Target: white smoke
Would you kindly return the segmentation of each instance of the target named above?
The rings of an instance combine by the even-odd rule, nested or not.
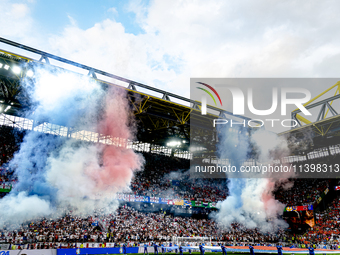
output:
[[[288,225],[282,220],[278,219],[278,217],[283,211],[285,206],[279,202],[272,198],[266,201],[265,202],[263,194],[267,192],[268,179],[260,178],[256,179],[233,179],[229,182],[239,182],[238,184],[243,186],[242,192],[239,195],[230,190],[230,194],[225,201],[218,203],[219,212],[215,216],[216,221],[224,226],[229,227],[233,223],[237,222],[250,229],[257,228],[263,232],[269,232],[276,231],[279,227],[283,228]]]
[[[257,228],[262,232],[275,232],[280,228],[284,228],[289,225],[279,217],[283,214],[285,205],[276,200],[273,195],[276,180],[265,175],[259,176],[254,175],[251,179],[249,174],[239,172],[229,176],[228,183],[229,195],[226,200],[217,204],[219,211],[214,217],[216,221],[225,227],[230,227],[232,223],[238,222],[247,228]],[[271,163],[276,156],[288,155],[289,151],[286,140],[270,132],[263,130],[256,131],[249,140],[241,131],[233,132],[229,129],[222,129],[219,147],[219,151],[222,158],[229,158],[232,165],[235,165],[238,170],[254,148],[257,152],[259,161],[265,163]],[[276,176],[278,180],[286,179],[292,176],[289,173],[285,175]]]
[[[34,131],[28,131],[20,148],[10,163],[10,167],[14,169],[18,180],[10,194],[0,200],[1,213],[0,218],[0,227],[7,226],[17,227],[19,224],[45,216],[58,217],[68,211],[78,215],[88,215],[99,209],[103,213],[112,213],[118,206],[118,202],[114,199],[115,193],[128,189],[134,172],[141,169],[143,162],[143,158],[131,150],[118,146],[101,145],[90,142],[76,140],[75,137],[81,137],[86,139],[86,135],[92,136],[95,132],[103,136],[119,137],[123,139],[132,139],[134,131],[128,124],[132,123],[127,103],[126,96],[122,91],[102,86],[91,78],[68,72],[40,69],[35,69],[35,82],[28,81],[21,84],[32,101],[34,108],[26,112],[26,117],[34,119],[36,130],[47,123],[56,123],[56,127],[49,125],[50,135]],[[75,138],[66,138],[53,135],[55,129],[63,130],[62,126],[68,127],[68,135]]]
[[[40,198],[36,195],[29,195],[23,191],[14,196],[8,195],[1,199],[0,202],[1,213],[0,220],[0,225],[1,227],[6,224],[9,228],[18,226],[18,222],[24,222],[39,218],[53,213],[51,206],[49,201]]]

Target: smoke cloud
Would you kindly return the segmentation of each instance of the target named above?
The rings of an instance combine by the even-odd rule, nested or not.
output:
[[[127,139],[133,139],[135,130],[124,90],[106,87],[87,77],[68,72],[63,72],[52,70],[36,69],[34,82],[27,80],[21,83],[33,106],[26,110],[25,117],[34,120],[34,131],[45,125],[50,134],[44,132],[28,131],[20,148],[10,163],[10,167],[14,169],[18,180],[10,194],[0,200],[0,207],[2,212],[0,218],[0,227],[15,227],[24,222],[36,219],[43,216],[58,217],[66,211],[72,211],[73,214],[88,215],[100,208],[105,208],[102,213],[113,212],[118,206],[118,202],[114,198],[115,193],[129,189],[129,185],[135,171],[141,170],[144,161],[143,157],[132,150],[126,148]],[[107,145],[85,141],[88,137],[97,135],[96,138],[98,142],[113,136],[112,145]],[[64,138],[53,134],[56,130],[64,131]],[[56,124],[54,127],[48,123]],[[83,141],[76,139],[81,137]]]
[[[278,179],[268,178],[250,178],[248,173],[237,172],[233,173],[228,173],[228,185],[229,195],[225,201],[218,203],[219,212],[213,216],[218,223],[225,227],[230,227],[232,223],[236,222],[241,224],[247,228],[257,228],[262,232],[275,232],[280,228],[284,228],[288,226],[286,222],[280,218],[283,212],[285,206],[274,198],[273,193],[276,181],[283,181]],[[288,145],[285,140],[270,132],[263,130],[258,130],[250,136],[245,129],[232,127],[234,128],[221,128],[219,138],[218,151],[220,158],[229,159],[232,166],[236,166],[236,169],[240,169],[241,165],[247,160],[254,157],[253,152],[257,152],[257,160],[263,163],[272,163],[273,159],[277,156],[281,157],[289,154]],[[286,179],[292,176],[289,173],[279,179]]]

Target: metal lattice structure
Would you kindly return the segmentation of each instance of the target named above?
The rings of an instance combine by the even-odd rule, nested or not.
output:
[[[210,111],[205,115],[201,115],[201,103],[184,97],[109,73],[14,42],[0,37],[0,42],[20,49],[32,54],[36,54],[38,60],[13,53],[0,49],[0,125],[4,125],[88,141],[114,145],[122,144],[140,151],[148,151],[181,157],[190,158],[189,145],[205,149],[205,155],[214,154],[216,139],[216,130],[212,128],[213,119],[220,118],[229,119],[233,117],[233,113],[208,105],[206,106]],[[31,79],[32,71],[36,66],[50,70],[57,69],[72,72],[55,64],[50,64],[53,62],[70,65],[86,72],[91,79],[106,86],[113,86],[125,89],[129,103],[138,124],[137,141],[122,141],[117,138],[104,136],[89,130],[77,130],[72,127],[67,127],[59,123],[36,122],[35,120],[26,119],[22,114],[24,108],[30,104],[29,98],[21,88],[21,80],[26,79]],[[291,118],[297,122],[299,126],[280,134],[288,137],[292,137],[303,140],[306,133],[310,133],[313,139],[320,138],[328,141],[326,146],[335,145],[326,151],[333,155],[332,148],[340,144],[340,139],[336,139],[340,134],[340,110],[335,107],[335,102],[340,102],[340,81],[304,105],[308,109],[318,111],[314,120],[302,117],[299,109],[294,110],[291,114]],[[170,148],[165,145],[171,139],[179,139],[185,142],[178,148]],[[335,89],[334,95],[320,101],[316,100],[330,92]],[[287,161],[300,160],[301,155],[292,155]],[[199,138],[194,145],[190,143],[190,136]],[[237,116],[246,120],[250,120],[245,117]],[[317,152],[309,152],[312,156]],[[320,155],[324,153],[317,151]],[[104,79],[109,78],[110,82]]]
[[[340,80],[338,82],[315,97],[304,104],[305,107],[308,111],[313,112],[312,116],[307,117],[301,116],[301,109],[295,109],[291,114],[291,119],[297,123],[297,126],[288,131],[279,134],[287,137],[293,144],[294,149],[292,149],[293,154],[288,161],[292,162],[310,159],[339,154],[338,148],[340,144],[340,99]]]
[[[340,119],[339,110],[334,107],[336,103],[340,104],[340,80],[338,82],[317,96],[310,100],[306,103],[304,105],[307,110],[312,110],[318,114],[313,114],[314,118],[313,119],[301,116],[301,111],[299,108],[292,111],[291,115],[291,119],[296,121],[297,127],[291,129],[290,131],[284,132],[281,134],[293,134],[302,133],[308,130],[313,133],[313,137],[322,136],[334,135],[339,137],[340,133]],[[336,90],[335,91],[334,95],[322,100],[316,101],[321,97],[332,92],[332,90]]]
[[[24,79],[29,79],[32,74],[33,67],[37,66],[50,70],[57,69],[68,70],[51,64],[52,60],[58,63],[70,65],[84,71],[88,71],[87,75],[92,79],[104,85],[115,86],[126,90],[129,102],[138,123],[137,143],[150,143],[149,150],[157,152],[161,148],[166,151],[166,143],[171,139],[178,139],[185,141],[179,148],[173,149],[173,154],[179,156],[183,155],[188,153],[190,142],[190,133],[194,132],[196,136],[202,139],[196,142],[198,146],[203,146],[208,150],[214,150],[214,143],[210,141],[216,135],[216,131],[212,128],[213,119],[220,118],[230,118],[233,116],[230,112],[208,105],[207,107],[211,111],[206,115],[201,115],[200,108],[202,103],[162,90],[106,72],[63,58],[5,39],[0,37],[0,42],[26,51],[31,54],[37,54],[39,60],[23,56],[0,49],[0,103],[3,108],[2,122],[8,121],[10,115],[18,117],[22,117],[22,108],[27,107],[23,103],[29,104],[29,99],[20,88],[20,82]],[[90,131],[73,130],[72,127],[64,127],[59,123],[35,123],[32,119],[25,122],[32,122],[29,128],[38,131],[70,137],[81,137],[85,140],[92,141],[104,141],[114,143],[113,138],[107,137],[103,137]],[[196,119],[195,123],[202,123],[202,125],[190,126],[190,120]],[[113,79],[117,83],[105,81],[105,78]],[[21,67],[20,71],[15,68]],[[212,127],[210,129],[205,128],[208,126]],[[126,84],[125,87],[120,84]],[[241,117],[247,120],[249,118]]]

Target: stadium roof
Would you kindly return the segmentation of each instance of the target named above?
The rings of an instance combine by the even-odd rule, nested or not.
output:
[[[20,81],[25,78],[31,79],[33,67],[38,65],[49,69],[53,68],[71,71],[63,67],[66,65],[78,68],[80,74],[86,71],[88,76],[100,83],[126,89],[130,105],[136,117],[138,125],[137,140],[164,146],[172,139],[177,139],[184,141],[178,149],[188,151],[190,146],[203,146],[208,151],[215,151],[215,142],[216,132],[212,127],[213,118],[234,118],[233,113],[208,105],[208,115],[201,115],[200,111],[201,103],[184,97],[137,82],[59,57],[6,39],[0,37],[0,42],[16,47],[30,54],[38,55],[39,60],[9,52],[4,50],[0,50],[0,97],[1,111],[9,115],[21,116],[23,107],[26,107],[29,102],[28,97],[21,92]],[[292,118],[298,122],[299,126],[295,128],[280,134],[299,138],[303,138],[306,133],[312,134],[313,137],[329,137],[340,136],[340,118],[337,112],[332,106],[332,102],[340,98],[340,82],[339,82],[305,104],[307,109],[320,107],[320,112],[316,120],[310,121],[300,116],[298,110],[292,111]],[[315,103],[314,101],[334,88],[337,88],[335,95]],[[190,135],[198,138],[194,144],[190,144]],[[248,118],[240,116],[236,117],[248,120]],[[326,117],[329,111],[333,116]],[[52,60],[56,63],[51,64]],[[120,84],[125,84],[125,87]]]
[[[295,120],[298,124],[297,127],[285,132],[278,134],[296,138],[298,140],[305,139],[310,136],[313,140],[311,147],[315,148],[327,146],[329,145],[340,144],[340,116],[339,114],[340,110],[339,106],[340,98],[340,80],[338,82],[315,97],[304,104],[305,108],[311,111],[314,111],[314,119],[308,119],[300,115],[302,110],[298,109],[294,110],[291,114],[291,118]],[[324,99],[320,98],[324,95]],[[335,90],[334,96],[332,95]]]
[[[209,105],[207,107],[210,112],[205,115],[201,115],[200,110],[201,103],[172,93],[143,84],[81,64],[11,41],[0,37],[0,42],[16,47],[31,53],[38,54],[41,58],[37,60],[0,49],[0,101],[6,114],[18,116],[22,116],[22,108],[26,106],[24,103],[29,102],[29,98],[22,94],[20,86],[20,81],[25,78],[31,79],[33,67],[38,65],[48,69],[57,68],[67,70],[56,65],[51,65],[52,60],[64,65],[67,64],[88,72],[88,76],[103,84],[124,88],[127,92],[129,102],[138,122],[138,130],[137,139],[140,141],[164,145],[172,139],[179,139],[183,141],[180,149],[187,150],[190,144],[190,132],[195,132],[200,134],[201,140],[197,141],[197,146],[204,146],[208,151],[210,146],[215,146],[211,142],[211,137],[215,135],[213,128],[207,129],[208,126],[212,127],[212,120],[220,117],[226,117],[233,118],[232,113]],[[125,83],[126,87],[105,80],[105,78],[113,79],[119,83]],[[194,122],[201,125],[190,125],[190,120],[199,120]],[[238,116],[247,120],[248,118]]]

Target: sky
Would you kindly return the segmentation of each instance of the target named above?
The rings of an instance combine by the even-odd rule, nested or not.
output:
[[[335,0],[317,1],[271,1],[267,0],[215,1],[166,0],[134,1],[118,1],[100,0],[96,1],[66,0],[53,1],[39,0],[0,0],[0,36],[107,72],[187,97],[190,97],[190,77],[223,78],[248,77],[302,78],[339,78],[340,52],[340,20],[338,16],[340,2]],[[310,91],[314,97],[333,84],[323,86],[311,86]],[[12,49],[0,43],[0,48],[20,53],[19,49]]]

